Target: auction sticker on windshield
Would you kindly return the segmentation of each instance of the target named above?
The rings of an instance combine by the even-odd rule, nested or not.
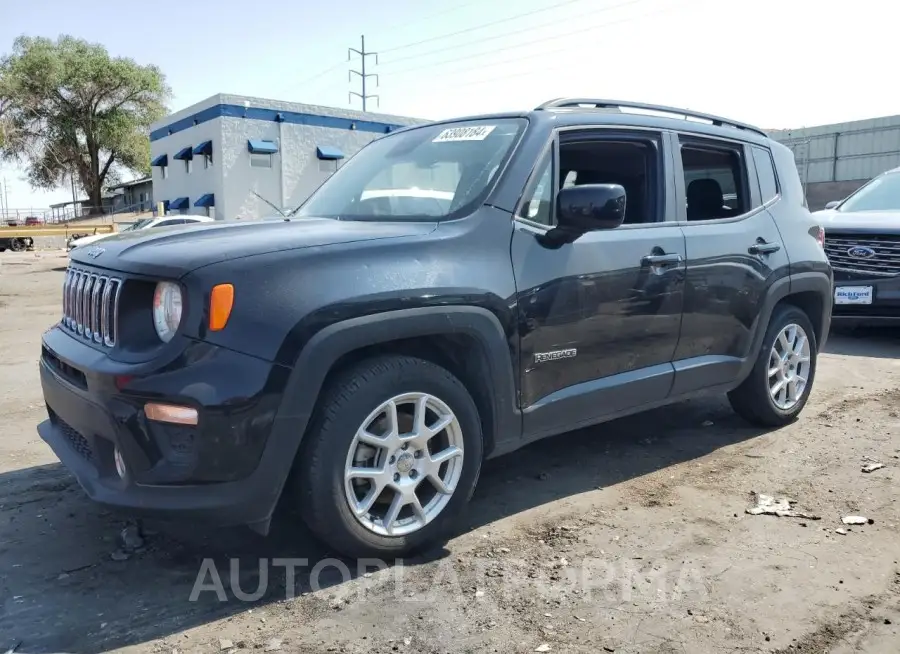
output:
[[[483,140],[494,130],[496,126],[490,125],[480,126],[458,127],[444,129],[438,136],[433,139],[434,143],[443,142],[466,141],[479,141]]]

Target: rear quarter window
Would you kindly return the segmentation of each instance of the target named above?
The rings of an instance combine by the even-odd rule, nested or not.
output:
[[[761,194],[761,200],[765,204],[777,197],[779,193],[778,182],[771,153],[765,149],[753,145],[752,152],[758,178]]]

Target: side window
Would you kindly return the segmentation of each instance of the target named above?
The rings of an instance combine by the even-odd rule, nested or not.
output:
[[[764,204],[775,198],[778,194],[778,185],[771,154],[769,151],[759,147],[753,146],[752,152],[757,172],[761,193],[761,199]]]
[[[559,182],[561,188],[591,184],[614,184],[622,186],[626,193],[625,224],[644,224],[662,221],[662,209],[664,205],[660,183],[662,176],[661,137],[647,134],[611,136],[599,138],[594,134],[575,134],[563,138],[559,148]]]
[[[173,219],[162,221],[154,227],[166,227],[174,225],[183,224],[185,220],[179,219]]]
[[[537,223],[548,226],[552,225],[552,202],[553,198],[552,157],[547,157],[542,166],[542,171],[539,175],[537,183],[528,199],[522,206],[518,217]]]
[[[746,185],[746,166],[741,153],[742,146],[709,141],[692,140],[682,143],[681,152],[687,203],[687,217],[689,221],[724,219],[738,216],[750,210],[749,201]]]

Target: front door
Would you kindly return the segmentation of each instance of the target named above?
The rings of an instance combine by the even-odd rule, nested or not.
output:
[[[517,213],[511,247],[521,338],[521,398],[527,440],[599,421],[598,419],[667,398],[673,377],[672,360],[678,340],[682,315],[685,249],[683,233],[675,221],[674,187],[670,159],[665,156],[663,134],[645,131],[563,130],[532,177]],[[627,192],[625,223],[620,228],[586,233],[574,242],[554,249],[540,238],[555,224],[555,196],[562,185],[618,182]]]
[[[687,247],[687,271],[684,315],[681,336],[675,355],[676,378],[673,396],[732,382],[746,357],[756,357],[749,349],[766,290],[776,277],[788,274],[789,260],[774,219],[763,205],[750,146],[739,142],[672,135],[676,145],[676,185],[681,199],[679,212]]]

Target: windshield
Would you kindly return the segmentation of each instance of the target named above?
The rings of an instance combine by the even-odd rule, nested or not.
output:
[[[482,119],[448,124],[430,125],[376,139],[352,157],[307,200],[296,215],[355,220],[441,219],[463,215],[483,201],[497,172],[505,162],[526,125],[525,119]]]
[[[842,212],[887,211],[900,211],[900,173],[889,173],[876,178],[861,188],[855,193],[848,197],[837,209]]]
[[[142,219],[124,228],[119,231],[131,231],[143,228],[153,220],[151,219]]]

